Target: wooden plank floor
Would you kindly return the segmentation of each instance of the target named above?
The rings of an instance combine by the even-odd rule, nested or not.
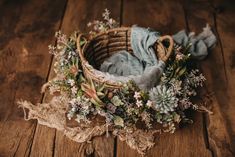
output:
[[[107,8],[112,12],[112,16],[119,21],[121,25],[128,26],[135,24],[140,26],[151,27],[165,34],[172,34],[184,28],[190,31],[200,32],[207,22],[209,23],[218,38],[217,46],[212,50],[206,60],[201,62],[201,68],[207,79],[206,86],[201,92],[204,93],[213,93],[212,97],[213,101],[210,106],[214,114],[208,115],[201,113],[196,113],[193,117],[195,122],[191,125],[181,128],[174,134],[166,134],[159,136],[156,140],[156,145],[145,155],[150,157],[235,157],[235,38],[235,1],[231,0],[119,0],[21,0],[0,0],[0,157],[32,157],[140,157],[137,153],[115,137],[97,137],[90,143],[77,144],[64,136],[58,131],[37,124],[37,121],[24,121],[22,110],[17,107],[15,100],[24,99],[34,102],[42,102],[50,99],[49,95],[40,93],[40,88],[49,78],[53,77],[53,72],[51,67],[53,60],[53,56],[49,55],[47,45],[54,42],[54,32],[61,29],[64,33],[69,34],[75,30],[87,31],[86,23],[95,19],[99,19],[104,9]]]

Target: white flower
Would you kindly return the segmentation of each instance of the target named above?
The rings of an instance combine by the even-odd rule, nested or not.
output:
[[[72,86],[76,85],[75,84],[75,81],[73,79],[69,79],[67,82]]]
[[[140,100],[141,96],[140,92],[135,92],[134,97],[137,101],[139,98]]]
[[[153,104],[152,101],[148,100],[146,104],[146,106],[150,108],[150,106],[151,108]]]
[[[107,9],[105,9],[103,15],[102,13],[103,19],[102,21],[96,20],[92,22],[90,22],[86,25],[89,27],[91,27],[92,25],[93,29],[92,31],[90,31],[90,34],[94,34],[93,35],[99,32],[102,32],[107,30],[113,28],[119,27],[119,23],[115,21],[115,20],[110,17],[110,11]]]
[[[102,15],[105,20],[109,20],[110,16],[109,18],[110,14],[110,11],[106,8],[104,11],[104,13]]]
[[[78,91],[77,87],[74,86],[71,88],[72,94],[76,95],[74,94],[77,94],[77,89]]]
[[[137,100],[136,105],[138,106],[136,107],[140,107],[144,105],[143,104],[141,100]]]

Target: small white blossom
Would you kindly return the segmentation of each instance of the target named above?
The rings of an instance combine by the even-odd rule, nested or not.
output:
[[[78,91],[77,87],[73,86],[71,89],[73,95],[77,94],[77,89]]]
[[[140,107],[143,106],[143,102],[141,100],[137,100],[136,105],[138,106],[136,107]]]
[[[102,13],[103,19],[103,21],[96,20],[92,22],[90,22],[86,25],[89,27],[92,27],[93,29],[94,30],[90,31],[90,34],[94,34],[93,35],[100,32],[103,32],[109,29],[119,27],[119,23],[114,20],[115,19],[110,18],[110,11],[107,9],[106,8],[103,14]]]
[[[75,81],[72,79],[68,79],[68,83],[72,86],[76,85],[75,84]]]
[[[151,108],[153,104],[152,101],[148,100],[146,104],[146,106],[150,108],[150,106]]]
[[[106,8],[104,11],[104,13],[102,15],[105,20],[109,20],[110,16],[109,18],[110,14],[110,11]]]
[[[141,97],[141,93],[139,92],[135,92],[134,97],[136,100],[140,99]]]

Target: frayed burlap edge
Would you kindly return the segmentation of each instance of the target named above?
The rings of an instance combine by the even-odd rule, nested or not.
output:
[[[66,100],[61,100],[61,97],[54,97],[49,103],[45,103],[34,105],[30,102],[26,101],[18,101],[19,107],[23,107],[24,115],[25,120],[37,119],[38,123],[58,130],[63,132],[67,137],[79,143],[87,142],[91,141],[93,137],[100,136],[107,133],[107,125],[105,124],[100,125],[88,126],[68,127],[66,124],[66,115],[67,105]],[[145,131],[138,129],[128,128],[130,129],[114,130],[108,130],[114,135],[118,137],[121,141],[125,141],[131,148],[136,150],[142,155],[144,155],[146,151],[153,147],[154,145],[155,134],[160,132],[159,130],[151,131]]]

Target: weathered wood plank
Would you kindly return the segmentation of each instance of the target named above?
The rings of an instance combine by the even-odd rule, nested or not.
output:
[[[58,29],[58,25],[61,18],[64,1],[59,0],[53,1],[47,0],[43,1],[31,0],[33,1],[21,0],[22,1],[14,0],[9,1],[5,0],[0,2],[0,90],[0,104],[0,156],[6,157],[17,156],[26,156],[29,154],[33,139],[36,123],[33,121],[28,122],[24,121],[22,109],[19,109],[15,103],[16,99],[26,99],[34,102],[40,102],[42,96],[40,92],[41,85],[45,82],[50,64],[50,56],[47,52],[47,44],[49,41],[53,41],[53,32]]]
[[[159,30],[165,34],[172,34],[178,31],[187,27],[185,20],[185,17],[183,9],[179,2],[167,0],[168,1],[159,0],[147,1],[149,2],[138,0],[127,0],[129,1],[124,1],[123,24],[126,25],[138,24],[139,26],[150,27]],[[175,134],[164,134],[159,136],[156,140],[156,146],[149,151],[145,156],[150,156],[154,157],[159,156],[170,156],[179,157],[183,156],[188,157],[197,157],[199,156],[208,157],[212,156],[211,152],[206,148],[206,144],[204,140],[204,136],[203,117],[201,113],[197,113],[193,116],[194,118],[194,124],[189,125],[176,131]],[[118,141],[117,148],[117,156],[127,157],[132,156],[139,156],[136,152],[130,149],[124,142]]]
[[[228,131],[230,140],[226,141],[228,145],[223,145],[228,152],[228,153],[232,153],[232,156],[235,156],[235,104],[235,99],[234,101],[235,95],[235,44],[234,46],[235,40],[235,18],[234,20],[235,14],[235,5],[234,1],[229,0],[223,1],[219,0],[221,1],[215,1],[214,7],[223,9],[224,6],[224,13],[223,10],[220,14],[216,14],[216,20],[217,30],[220,37],[221,43],[222,51],[224,54],[224,58],[225,66],[227,77],[227,87],[226,92],[217,93],[218,101],[221,102],[221,109],[223,114],[221,115],[224,117],[226,126]],[[226,94],[224,97],[220,94]],[[212,132],[212,128],[210,131]]]
[[[233,96],[235,96],[234,71],[233,67],[231,66],[233,62],[232,59],[233,53],[235,48],[233,42],[235,41],[235,37],[233,31],[235,24],[234,16],[235,14],[235,9],[234,11],[235,4],[231,1],[220,1],[214,2],[214,4],[210,1],[203,1],[205,2],[184,3],[187,14],[188,22],[190,30],[198,32],[202,30],[200,29],[205,26],[205,23],[209,23],[213,27],[218,39],[217,45],[211,52],[209,56],[206,60],[202,62],[202,69],[207,78],[206,87],[208,88],[208,92],[213,92],[214,94],[212,98],[213,102],[211,105],[214,114],[207,116],[208,123],[207,124],[209,147],[213,150],[214,156],[221,157],[230,157],[235,156],[235,145],[234,140],[235,136],[234,110],[235,112]]]
[[[54,132],[53,129],[46,128],[38,125],[34,141],[35,145],[32,147],[32,151],[31,155],[36,156],[35,152],[42,152],[45,148],[38,147],[38,144],[42,143],[42,141],[45,141],[48,137],[44,135],[45,132],[53,132],[49,138],[48,140],[54,143],[53,150],[54,148],[54,156],[62,157],[89,156],[106,157],[110,157],[114,156],[114,139],[111,135],[109,138],[104,137],[106,136],[94,138],[91,143],[84,143],[80,144],[73,141],[64,136],[61,132],[58,131]],[[84,0],[69,0],[67,5],[66,10],[61,28],[62,32],[68,35],[72,33],[73,31],[78,30],[84,32],[88,31],[87,27],[87,23],[96,19],[101,19],[102,13],[106,7],[111,11],[111,16],[119,21],[120,13],[120,7],[121,1],[117,1],[113,2],[106,0],[99,1],[91,0],[88,1]],[[53,77],[53,70],[51,70],[49,78]],[[46,94],[45,97],[51,97]]]

